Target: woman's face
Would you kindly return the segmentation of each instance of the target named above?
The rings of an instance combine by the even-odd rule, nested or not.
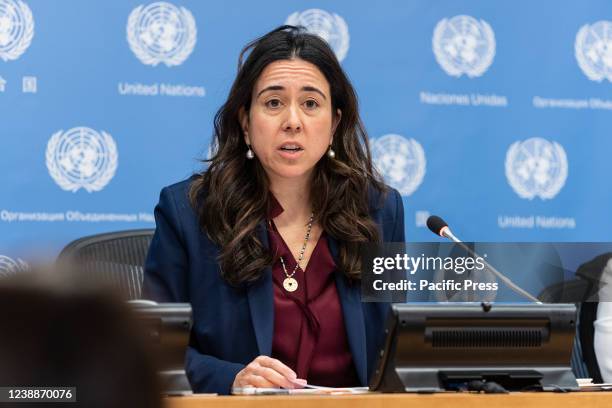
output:
[[[246,141],[270,178],[308,178],[316,164],[326,152],[330,144],[341,114],[339,109],[333,115],[329,83],[316,66],[301,59],[274,61],[264,69],[257,81],[253,90],[250,112],[241,112],[240,118]]]

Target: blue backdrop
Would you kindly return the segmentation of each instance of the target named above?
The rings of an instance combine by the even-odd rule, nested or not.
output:
[[[152,211],[162,187],[186,177],[202,167],[198,160],[208,154],[213,115],[225,98],[236,71],[238,52],[248,41],[285,22],[303,24],[329,41],[359,93],[362,115],[371,139],[376,162],[388,181],[405,195],[406,236],[411,242],[435,239],[423,224],[429,214],[443,215],[463,239],[486,241],[608,241],[612,219],[609,215],[612,136],[612,4],[605,0],[584,2],[549,0],[508,2],[441,0],[354,2],[265,1],[202,2],[198,1],[146,2],[135,0],[85,2],[73,0],[0,0],[0,118],[2,159],[0,163],[0,257],[2,263],[53,256],[70,240],[98,232],[154,226]]]

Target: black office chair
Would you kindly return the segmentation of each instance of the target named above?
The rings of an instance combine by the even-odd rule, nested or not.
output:
[[[155,229],[139,229],[99,234],[78,239],[70,243],[63,249],[58,258],[58,262],[64,262],[77,263],[82,273],[90,274],[92,279],[97,279],[102,283],[110,286],[126,299],[137,299],[141,298],[145,258]]]
[[[80,273],[89,274],[94,281],[111,287],[127,300],[141,299],[145,258],[155,229],[139,229],[107,233],[84,237],[69,243],[62,251],[58,257],[58,263],[66,262],[77,265]],[[191,388],[183,369],[159,372],[164,391],[172,394],[187,393],[191,392]]]
[[[549,286],[538,295],[538,299],[545,303],[575,303],[577,308],[576,331],[571,358],[571,362],[572,370],[577,378],[591,378],[596,382],[601,382],[601,375],[595,357],[593,346],[593,324],[594,318],[588,312],[592,310],[593,305],[597,306],[596,299],[598,288],[597,282],[590,279],[586,279],[579,273],[586,265],[581,265],[577,273],[580,278],[562,282]],[[585,337],[585,333],[591,333],[590,339]]]

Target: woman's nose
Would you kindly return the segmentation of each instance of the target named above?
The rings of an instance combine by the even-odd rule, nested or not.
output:
[[[297,132],[301,130],[302,125],[298,106],[293,104],[288,107],[287,111],[284,124],[283,125],[283,129],[286,131],[290,131]]]

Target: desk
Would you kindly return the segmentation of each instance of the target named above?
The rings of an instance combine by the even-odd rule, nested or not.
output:
[[[612,407],[612,392],[534,393],[488,394],[451,393],[429,394],[377,394],[334,396],[221,396],[196,395],[181,397],[172,397],[164,399],[164,408],[312,408],[358,408],[362,407],[375,408],[499,408],[507,407],[528,408],[585,408]]]

